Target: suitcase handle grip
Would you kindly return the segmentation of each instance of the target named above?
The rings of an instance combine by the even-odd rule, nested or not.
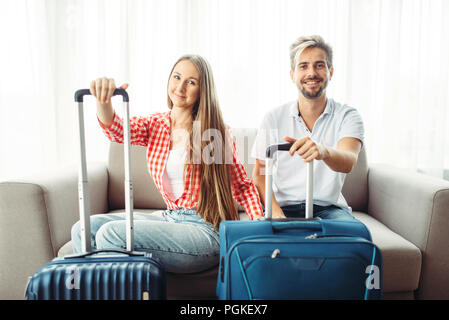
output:
[[[83,102],[83,99],[85,95],[91,95],[90,90],[88,89],[80,89],[75,92],[75,102]],[[123,97],[123,101],[125,102],[129,102],[129,97],[127,92],[126,91],[126,90],[120,88],[116,88],[113,94],[113,96],[120,95]]]
[[[284,143],[282,144],[278,144],[270,145],[266,150],[266,157],[270,159],[272,159],[276,151],[289,151],[293,144],[294,143]]]
[[[65,259],[84,258],[93,255],[103,253],[116,253],[125,254],[129,256],[143,256],[146,254],[144,253],[127,251],[123,250],[109,249],[105,249],[103,250],[97,250],[80,254],[76,255],[72,255],[66,256],[63,258]]]
[[[305,230],[316,231],[320,232],[323,231],[322,228],[322,224],[318,221],[304,219],[302,221],[298,219],[298,220],[279,219],[279,221],[271,220],[272,230],[273,228],[273,233],[280,233],[287,230],[293,230],[297,229],[302,231]]]

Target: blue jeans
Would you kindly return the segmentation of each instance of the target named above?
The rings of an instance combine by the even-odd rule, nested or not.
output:
[[[219,261],[219,235],[212,225],[205,222],[193,209],[178,209],[174,210],[163,210],[150,213],[134,212],[134,250],[152,252],[158,257],[165,267],[166,271],[176,273],[191,273],[203,271],[217,265]],[[110,249],[126,250],[126,218],[125,213],[112,213],[108,214],[91,215],[91,242],[93,250]],[[80,226],[79,221],[72,228],[71,232],[73,249],[75,253],[81,252],[81,243]]]
[[[318,217],[322,219],[340,219],[351,220],[355,219],[349,211],[347,210],[333,205],[329,206],[323,206],[313,205],[313,216]],[[300,203],[302,204],[290,205],[281,207],[284,213],[287,218],[305,218],[305,203]]]

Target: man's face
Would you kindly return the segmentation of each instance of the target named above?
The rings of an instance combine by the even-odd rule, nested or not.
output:
[[[304,49],[297,59],[295,65],[295,69],[290,72],[291,79],[297,86],[302,95],[306,98],[311,99],[315,99],[321,97],[324,93],[329,81],[332,77],[333,71],[333,66],[330,70],[327,65],[327,56],[325,51],[319,48],[312,48],[314,47]]]

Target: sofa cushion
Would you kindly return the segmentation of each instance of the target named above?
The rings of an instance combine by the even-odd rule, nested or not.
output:
[[[421,252],[415,245],[403,238],[369,215],[361,212],[353,212],[354,217],[366,225],[370,232],[374,243],[380,250],[382,254],[383,268],[383,292],[404,292],[416,290],[418,287],[420,277],[422,260]]]
[[[368,205],[368,168],[367,157],[365,147],[363,147],[359,153],[357,162],[355,166],[351,172],[346,175],[344,183],[342,189],[342,193],[348,204],[354,211],[360,211],[365,212]]]
[[[131,172],[133,183],[133,192],[134,208],[138,209],[140,208],[144,209],[148,208],[161,209],[166,209],[166,205],[155,184],[151,176],[148,172],[146,164],[146,148],[139,146],[131,146]],[[114,143],[110,143],[108,166],[109,177],[108,192],[109,206],[110,210],[125,208],[124,179],[124,159],[123,144]]]
[[[64,256],[73,254],[73,252],[72,241],[70,241],[66,243],[58,250],[57,256],[60,257],[64,257]]]

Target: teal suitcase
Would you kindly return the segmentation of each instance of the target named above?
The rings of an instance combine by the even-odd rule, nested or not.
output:
[[[378,299],[382,298],[382,256],[377,246],[373,244],[369,231],[364,224],[356,220],[324,220],[312,218],[313,162],[308,167],[306,206],[306,219],[271,219],[271,201],[266,202],[265,220],[251,221],[223,221],[220,225],[220,262],[216,292],[219,299],[229,300],[290,299],[355,299],[359,300]],[[274,152],[278,150],[290,150],[291,144],[270,146],[267,151],[266,198],[271,200],[271,160]]]

